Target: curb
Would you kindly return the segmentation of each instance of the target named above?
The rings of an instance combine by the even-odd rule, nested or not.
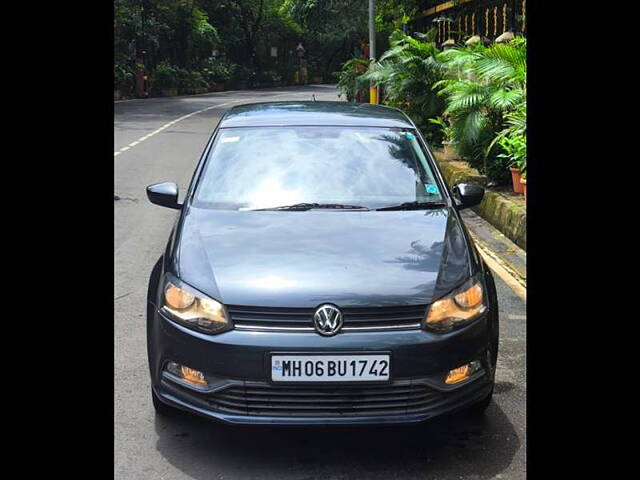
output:
[[[491,270],[499,276],[522,300],[526,302],[526,282],[521,282],[519,278],[513,275],[513,271],[509,270],[507,265],[500,262],[499,257],[493,256],[491,251],[486,249],[476,238],[471,235],[475,243],[480,255]]]
[[[447,183],[451,186],[463,182],[475,183],[485,187],[485,193],[482,201],[479,206],[471,207],[473,211],[490,223],[522,249],[526,250],[526,209],[511,200],[502,194],[486,188],[487,180],[485,176],[479,174],[476,170],[464,165],[460,165],[442,159],[441,152],[433,152],[439,167]]]
[[[526,302],[526,252],[515,244],[483,218],[469,210],[464,210],[461,214],[467,230],[480,255],[491,270],[501,278],[520,298]]]
[[[335,87],[335,84],[307,84],[305,85],[292,85],[288,86],[272,87],[232,90],[227,90],[216,92],[208,92],[197,94],[193,94],[177,95],[168,97],[158,96],[143,98],[135,98],[113,101],[114,104],[134,101],[154,99],[168,99],[192,97],[209,95],[233,93],[264,90],[274,90],[295,87],[321,87],[325,86],[330,87]]]

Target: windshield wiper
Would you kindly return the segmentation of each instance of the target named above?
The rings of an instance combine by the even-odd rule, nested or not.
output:
[[[367,207],[354,205],[332,204],[308,203],[300,203],[298,204],[289,205],[274,207],[264,208],[258,209],[254,209],[254,211],[270,211],[274,210],[276,211],[280,210],[291,211],[304,211],[312,209],[328,209],[351,210],[369,210]]]
[[[443,202],[422,202],[414,201],[412,202],[406,202],[399,205],[384,207],[376,209],[378,211],[404,210],[412,210],[433,209],[442,208],[446,206]]]

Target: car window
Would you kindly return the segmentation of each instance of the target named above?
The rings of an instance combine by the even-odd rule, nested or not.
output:
[[[442,196],[414,131],[400,128],[329,127],[243,127],[220,130],[207,159],[194,196],[194,205],[199,207],[238,210],[265,208],[302,203],[337,203],[377,208],[407,202],[441,202]]]

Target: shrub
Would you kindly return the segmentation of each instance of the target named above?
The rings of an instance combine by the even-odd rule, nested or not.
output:
[[[127,96],[132,94],[135,88],[135,74],[133,70],[129,65],[122,63],[114,63],[114,90],[119,90],[123,96]]]
[[[150,79],[151,86],[154,91],[158,92],[162,90],[177,88],[178,86],[178,68],[166,62],[162,62],[157,66]]]
[[[340,97],[344,95],[348,102],[355,101],[357,93],[362,89],[366,88],[367,84],[361,80],[362,77],[368,67],[370,62],[369,59],[363,58],[353,58],[343,64],[341,71],[333,73],[337,80],[338,80],[337,85],[339,92],[338,96]],[[368,90],[367,92],[367,102],[368,100]]]
[[[435,30],[425,34],[416,33],[416,39],[399,31],[393,32],[389,39],[391,47],[380,57],[379,61],[369,66],[367,73],[362,77],[362,81],[369,81],[384,88],[386,95],[385,104],[402,109],[412,118],[427,140],[434,144],[439,144],[442,140],[442,130],[428,120],[429,118],[441,116],[444,109],[444,102],[434,89],[435,85],[444,78],[446,70],[440,59],[440,53],[434,41]]]
[[[278,83],[282,81],[282,75],[278,71],[274,70],[266,70],[257,75],[256,78],[257,84],[261,86],[270,86],[274,84]]]
[[[223,83],[230,80],[237,65],[220,60],[213,59],[209,59],[203,63],[200,69],[200,71],[205,81],[210,85],[217,83]]]
[[[180,69],[178,73],[178,88],[181,93],[191,94],[198,93],[202,93],[208,90],[209,85],[206,81],[201,73],[197,71],[184,70]]]
[[[498,143],[501,148],[503,153],[499,153],[497,157],[508,160],[509,165],[521,169],[519,170],[526,175],[527,161],[526,124],[526,103],[522,103],[515,111],[511,112],[506,115],[506,121],[508,125],[496,138],[494,143]]]
[[[450,119],[453,137],[458,153],[473,167],[477,169],[495,183],[507,183],[510,177],[507,168],[514,160],[513,139],[519,134],[514,130],[506,130],[509,118],[517,123],[515,112],[520,111],[520,123],[525,124],[521,119],[526,119],[526,39],[516,38],[506,45],[496,44],[486,47],[481,44],[451,49],[441,53],[440,57],[444,62],[447,72],[447,78],[436,84],[440,94],[446,101],[445,115]],[[526,136],[518,145],[518,155],[522,154],[523,144],[526,158]],[[493,147],[497,142],[502,150]]]
[[[254,69],[243,65],[238,65],[234,70],[231,76],[230,80],[233,87],[241,89],[249,87],[254,85],[255,79],[256,74]]]

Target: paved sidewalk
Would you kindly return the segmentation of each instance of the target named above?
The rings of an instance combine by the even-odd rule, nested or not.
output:
[[[492,270],[497,274],[522,298],[526,298],[526,252],[484,219],[469,209],[465,209],[461,215],[478,248]]]

